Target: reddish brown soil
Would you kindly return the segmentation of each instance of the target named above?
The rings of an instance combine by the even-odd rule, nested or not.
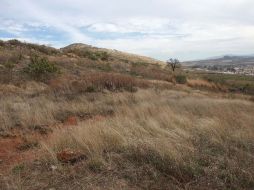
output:
[[[19,137],[16,137],[12,138],[8,138],[0,139],[0,173],[8,172],[11,168],[25,161],[29,161],[35,160],[38,154],[35,152],[39,151],[33,150],[22,151],[18,150],[18,147],[22,145],[25,142]]]
[[[9,137],[4,138],[0,137],[0,175],[11,171],[11,169],[15,166],[25,162],[31,162],[34,160],[39,159],[42,154],[42,153],[38,147],[30,148],[24,150],[20,150],[19,147],[20,147],[26,143],[25,139],[32,139],[32,141],[38,142],[42,140],[47,140],[52,137],[52,133],[54,133],[54,129],[61,127],[73,126],[78,125],[78,118],[74,116],[71,116],[62,124],[56,126],[52,126],[50,127],[53,131],[47,135],[34,132],[27,134],[22,133],[21,129],[18,131],[12,131],[13,135]],[[100,121],[105,119],[107,117],[99,115],[97,115],[87,120],[94,121]]]
[[[69,116],[71,117],[68,117],[66,121],[65,120],[64,125],[68,125],[66,126],[70,125],[71,126],[78,125],[78,118],[74,116]]]

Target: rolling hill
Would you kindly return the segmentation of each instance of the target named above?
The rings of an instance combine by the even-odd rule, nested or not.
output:
[[[0,41],[0,189],[7,190],[34,190],[43,189],[52,190],[61,189],[65,190],[82,189],[100,190],[109,189],[113,190],[124,189],[130,190],[139,189],[170,189],[186,190],[241,189],[252,190],[254,183],[254,97],[250,90],[252,86],[246,83],[246,77],[238,82],[245,87],[232,91],[227,84],[200,78],[194,73],[177,68],[174,72],[162,62],[150,58],[102,48],[97,48],[82,44],[74,44],[60,49],[12,40],[5,42]],[[230,78],[231,82],[237,81],[238,77]],[[253,84],[252,78],[249,82]]]

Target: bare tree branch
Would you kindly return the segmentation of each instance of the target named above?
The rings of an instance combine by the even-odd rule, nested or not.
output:
[[[166,62],[168,65],[169,66],[172,68],[173,72],[174,72],[176,68],[180,67],[180,61],[178,59],[174,59],[172,58],[170,59]]]

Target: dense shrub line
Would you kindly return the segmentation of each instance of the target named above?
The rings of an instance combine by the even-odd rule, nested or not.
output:
[[[99,91],[108,90],[113,92],[122,91],[126,91],[133,92],[137,91],[137,88],[148,88],[149,86],[149,82],[144,80],[138,79],[127,75],[110,73],[98,72],[94,73],[91,73],[84,76],[83,76],[77,80],[78,79],[54,79],[49,82],[50,87],[57,93],[72,93],[70,94],[80,93],[101,92]]]

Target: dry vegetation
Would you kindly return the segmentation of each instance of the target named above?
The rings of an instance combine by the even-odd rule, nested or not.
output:
[[[142,63],[139,65],[132,63],[126,66],[115,65],[113,58],[108,58],[114,63],[108,64],[99,60],[95,61],[88,58],[71,58],[66,55],[52,56],[47,57],[62,70],[57,76],[44,81],[32,80],[20,71],[29,64],[29,58],[23,58],[15,64],[13,71],[16,76],[0,82],[0,189],[133,189],[250,189],[254,189],[254,104],[252,96],[232,94],[228,93],[224,86],[198,79],[188,79],[186,84],[175,84],[175,77],[167,69]],[[100,64],[110,65],[110,71],[105,71],[105,67]]]
[[[33,100],[22,101],[22,109],[13,111],[27,127],[32,123],[37,126],[41,124],[51,124],[55,123],[58,115],[64,116],[65,113],[80,116],[78,126],[56,127],[46,140],[40,140],[40,159],[32,164],[25,163],[14,167],[21,167],[20,171],[9,176],[3,185],[9,185],[10,189],[21,187],[25,189],[39,189],[43,183],[48,188],[53,187],[63,189],[96,188],[152,189],[251,189],[254,184],[253,178],[254,132],[253,124],[254,104],[244,100],[233,100],[209,97],[199,94],[167,90],[159,92],[151,90],[140,90],[135,94],[124,92],[115,94],[109,93],[96,95],[92,100],[90,96],[81,95],[72,100],[60,100],[56,102],[48,97],[40,96]],[[87,159],[74,165],[63,165],[57,161],[56,154],[67,149],[80,151],[86,155]],[[16,177],[20,177],[20,181],[11,180]]]
[[[193,88],[198,89],[209,90],[217,92],[227,92],[228,89],[224,86],[220,84],[215,83],[206,81],[207,80],[197,79],[190,79],[187,81],[187,85]]]

